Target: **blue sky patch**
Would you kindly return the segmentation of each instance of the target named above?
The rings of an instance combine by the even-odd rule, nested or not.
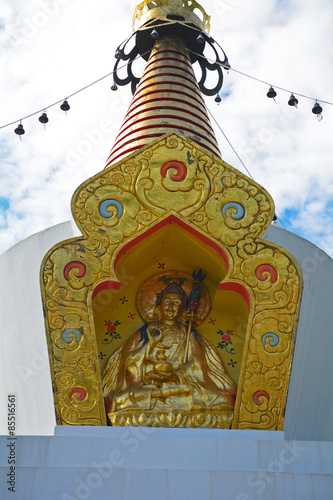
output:
[[[10,206],[9,201],[8,199],[4,197],[0,197],[0,211],[3,212],[8,210]]]

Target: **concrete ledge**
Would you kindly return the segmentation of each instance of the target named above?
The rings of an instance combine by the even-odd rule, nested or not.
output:
[[[281,441],[285,440],[284,432],[272,431],[242,430],[216,429],[203,429],[181,428],[147,428],[146,435],[153,435],[160,438],[179,438],[184,439],[188,438],[201,439],[224,439],[258,440]],[[129,429],[133,432],[141,433],[144,428],[124,427],[107,427],[85,426],[56,426],[54,430],[54,435],[57,436],[114,437],[122,437]]]
[[[4,499],[37,500],[108,499],[123,500],[138,499],[153,500],[245,500],[257,498],[275,500],[290,498],[306,500],[329,499],[330,491],[333,451],[333,443],[323,442],[301,442],[268,439],[275,433],[252,431],[231,431],[180,429],[130,428],[56,427],[56,435],[51,437],[42,436],[0,437],[1,453],[0,473],[2,485],[6,485],[10,468],[8,458],[14,442],[15,458],[15,493],[5,490]],[[284,433],[276,433],[279,438]],[[258,439],[258,434],[262,435],[263,439]]]
[[[7,491],[2,495],[3,500],[104,500],[236,500],[330,500],[332,488],[331,478],[325,475],[289,474],[254,472],[204,471],[168,470],[148,471],[140,469],[131,470],[118,468],[111,470],[105,469],[101,471],[95,468],[79,469],[68,468],[46,469],[27,468],[18,471],[18,481],[15,494]]]

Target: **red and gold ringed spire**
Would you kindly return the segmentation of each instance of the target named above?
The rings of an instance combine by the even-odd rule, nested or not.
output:
[[[118,48],[116,54],[117,61],[115,67],[115,86],[131,83],[134,96],[105,167],[117,162],[160,137],[174,130],[202,146],[215,156],[222,157],[208,116],[202,93],[213,95],[220,91],[223,79],[221,65],[228,65],[226,57],[221,61],[215,48],[217,59],[216,64],[209,64],[202,54],[206,43],[213,45],[214,41],[208,35],[210,18],[196,1],[168,0],[159,0],[152,2],[146,0],[137,7],[134,15],[133,26],[140,20],[141,26],[134,34],[136,38],[135,48],[127,55],[125,46]],[[139,54],[148,61],[144,73],[140,80],[132,74],[132,63]],[[205,88],[207,70],[218,71],[218,84],[214,89]],[[122,80],[117,74],[118,63],[128,60],[128,77]],[[196,60],[201,65],[202,77],[198,84],[192,65]]]

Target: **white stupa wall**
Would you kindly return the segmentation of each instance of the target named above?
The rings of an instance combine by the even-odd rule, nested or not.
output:
[[[301,440],[305,439],[314,440],[333,440],[333,397],[332,393],[333,367],[333,260],[324,252],[308,241],[280,228],[270,226],[264,238],[276,244],[289,251],[297,260],[301,267],[303,274],[304,284],[290,383],[285,415],[284,430],[286,439]]]
[[[19,436],[15,442],[0,436],[0,445],[3,452],[0,457],[0,469],[1,499],[9,500],[196,500],[331,500],[333,488],[331,475],[333,443],[305,441],[286,441],[282,432],[199,429],[95,427],[59,426],[54,437],[38,436]],[[12,476],[12,484],[16,491],[9,491],[7,458],[9,454],[8,443],[12,443],[16,461]]]
[[[0,434],[7,434],[7,395],[15,393],[16,397],[16,412],[17,434],[28,435],[52,435],[56,426],[47,346],[40,287],[40,268],[42,260],[51,247],[61,241],[79,234],[74,222],[65,222],[52,227],[38,233],[17,244],[0,256],[0,388],[1,395],[0,408]]]
[[[34,235],[11,248],[0,257],[0,387],[1,391],[0,412],[0,434],[7,434],[7,394],[16,394],[16,433],[22,435],[53,435],[55,424],[54,408],[39,281],[40,264],[44,256],[51,247],[61,241],[79,235],[77,228],[70,222],[65,222]],[[301,440],[324,441],[332,440],[332,428],[333,406],[331,386],[332,376],[332,307],[333,261],[317,247],[303,239],[282,229],[272,226],[267,230],[266,239],[275,243],[286,249],[295,256],[302,268],[304,276],[304,286],[294,359],[285,417],[284,432],[287,440]]]

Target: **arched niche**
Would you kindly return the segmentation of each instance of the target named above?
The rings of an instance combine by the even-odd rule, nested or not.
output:
[[[134,332],[141,327],[144,322],[137,309],[136,296],[141,284],[154,275],[170,271],[184,272],[190,275],[201,268],[207,276],[204,282],[209,292],[211,303],[211,308],[205,320],[197,328],[198,332],[206,337],[216,348],[230,377],[237,383],[239,379],[245,340],[250,311],[250,292],[241,284],[227,280],[230,269],[229,255],[224,249],[175,217],[171,217],[126,245],[120,249],[113,261],[114,272],[119,281],[105,280],[96,287],[92,296],[92,306],[101,373],[111,354]]]
[[[42,264],[41,285],[56,410],[58,423],[64,425],[106,425],[99,359],[102,366],[109,354],[101,348],[116,349],[142,322],[136,309],[135,297],[138,287],[147,277],[167,270],[167,266],[183,266],[191,273],[201,267],[207,272],[207,282],[213,303],[210,316],[200,327],[204,335],[232,342],[225,347],[234,348],[238,356],[236,364],[224,347],[218,347],[221,356],[238,387],[232,427],[239,429],[282,430],[301,296],[302,276],[298,263],[289,253],[277,246],[263,240],[264,233],[273,218],[274,206],[272,199],[264,189],[218,158],[209,156],[202,147],[173,132],[84,182],[73,196],[72,207],[74,218],[82,233],[82,237],[60,242],[47,253]],[[171,159],[186,166],[186,177],[171,176],[172,169],[165,177],[164,163]],[[243,336],[247,325],[242,357],[236,345],[235,332]],[[105,337],[108,341],[112,332],[116,332],[111,343],[103,344]],[[169,223],[174,230],[174,237],[168,227]],[[123,321],[116,317],[121,310]]]

